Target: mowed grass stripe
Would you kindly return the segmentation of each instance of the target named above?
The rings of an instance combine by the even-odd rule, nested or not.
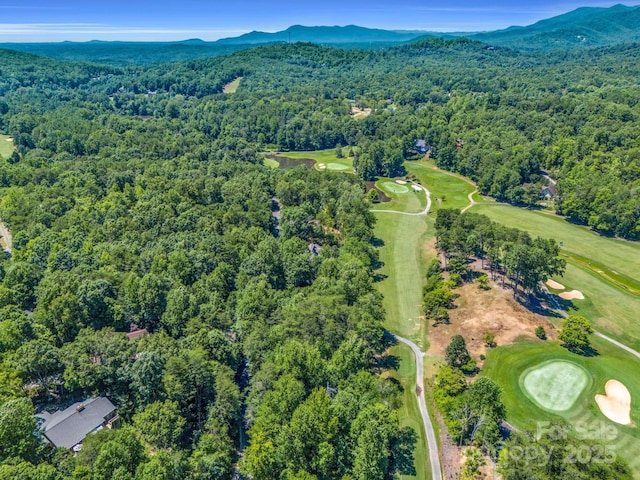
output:
[[[562,249],[586,259],[592,259],[600,264],[605,265],[613,271],[637,281],[640,270],[640,243],[625,241],[604,237],[582,226],[574,225],[559,217],[516,207],[496,204],[492,205],[475,205],[470,211],[483,214],[498,223],[528,231],[534,236],[540,236],[546,238],[553,238],[559,242],[563,242]]]
[[[603,280],[591,272],[584,270],[573,264],[569,263],[563,276],[553,278],[566,286],[567,292],[575,289],[580,290],[585,296],[585,300],[575,300],[566,303],[569,313],[576,313],[582,315],[591,320],[595,328],[636,350],[640,350],[640,330],[638,326],[640,307],[640,299],[622,290]]]
[[[385,326],[392,332],[412,340],[424,351],[427,347],[425,322],[419,318],[421,314],[422,292],[422,280],[424,276],[424,262],[421,245],[426,241],[427,225],[424,217],[420,216],[416,217],[384,213],[379,213],[377,217],[375,232],[376,236],[385,242],[379,251],[383,266],[377,273],[387,276],[376,285],[384,297],[384,304],[386,312]]]

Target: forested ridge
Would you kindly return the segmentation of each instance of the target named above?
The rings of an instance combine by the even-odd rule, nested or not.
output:
[[[468,40],[431,39],[383,51],[342,50],[307,44],[265,46],[224,57],[171,64],[119,67],[55,61],[4,50],[0,52],[0,131],[12,137],[17,151],[0,161],[0,216],[13,233],[13,254],[0,267],[0,478],[230,478],[235,468],[257,479],[383,479],[410,472],[414,431],[398,428],[399,385],[386,376],[388,339],[384,334],[382,300],[372,285],[377,260],[363,179],[401,173],[403,158],[413,158],[415,139],[424,139],[439,166],[473,177],[481,192],[516,204],[536,204],[545,168],[558,182],[558,211],[606,233],[633,238],[640,236],[638,113],[638,44],[574,53],[525,54]],[[76,457],[43,446],[35,435],[34,408],[62,406],[95,394],[108,396],[116,405],[126,427],[92,436]],[[260,151],[332,148],[356,144],[356,176],[302,170],[271,170],[263,166]],[[373,111],[366,119],[352,118],[349,101]],[[222,94],[223,85],[242,75],[237,94]],[[151,333],[133,341],[124,334],[134,325]],[[282,206],[279,221],[272,209]]]

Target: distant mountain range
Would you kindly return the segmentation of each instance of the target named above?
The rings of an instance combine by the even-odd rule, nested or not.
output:
[[[540,21],[532,25],[524,27],[512,27],[502,30],[472,35],[470,37],[490,44],[509,47],[521,50],[538,50],[587,48],[640,41],[640,6],[629,7],[622,5],[616,5],[609,8],[585,7],[577,9],[568,13]]]
[[[497,31],[477,33],[410,31],[372,29],[354,25],[342,26],[306,26],[296,25],[282,31],[273,33],[255,31],[235,37],[222,39],[214,42],[206,42],[199,39],[191,39],[179,42],[108,42],[16,43],[0,44],[0,48],[22,51],[42,56],[68,60],[76,60],[119,65],[138,63],[154,63],[204,58],[231,53],[235,51],[262,45],[292,42],[308,42],[344,48],[359,48],[370,49],[387,48],[431,37],[466,37],[497,46],[502,46],[525,51],[560,49],[580,49],[634,42],[640,42],[640,6],[617,5],[609,8],[585,7],[523,27],[516,26]]]
[[[294,25],[285,30],[273,33],[255,31],[236,37],[221,39],[214,43],[221,45],[249,45],[289,42],[309,42],[323,44],[380,43],[401,43],[410,41],[428,34],[424,31],[397,31],[366,28],[354,25],[342,26],[309,26]]]

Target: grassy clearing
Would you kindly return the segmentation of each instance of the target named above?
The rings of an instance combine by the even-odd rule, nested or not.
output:
[[[319,165],[324,164],[327,170],[340,171],[346,173],[353,173],[353,158],[349,157],[337,158],[335,149],[326,149],[324,150],[296,152],[282,152],[280,156],[296,159],[313,159],[316,163],[315,168],[319,170]]]
[[[408,426],[413,428],[418,435],[416,446],[414,453],[414,464],[416,468],[416,476],[400,476],[404,479],[423,479],[431,477],[430,472],[425,441],[426,436],[424,431],[422,419],[419,409],[416,394],[415,373],[415,360],[412,352],[410,348],[403,344],[399,344],[391,349],[390,353],[398,358],[399,364],[399,369],[392,375],[399,380],[404,389],[402,401],[402,407],[398,410],[400,423],[401,427]]]
[[[432,210],[436,211],[440,208],[452,208],[461,209],[469,204],[468,195],[476,188],[461,177],[454,174],[445,173],[444,171],[434,169],[434,165],[433,161],[422,160],[418,161],[405,162],[405,167],[410,175],[415,175],[422,185],[426,186],[430,191],[432,195]]]
[[[621,426],[610,421],[601,413],[595,402],[595,394],[604,394],[604,386],[609,379],[617,379],[627,386],[632,396],[632,405],[631,418],[636,425],[640,425],[640,379],[637,374],[640,370],[640,360],[618,348],[594,337],[591,342],[601,355],[593,357],[584,357],[570,353],[556,342],[529,341],[497,348],[489,352],[481,374],[490,377],[501,385],[509,422],[518,428],[535,431],[539,422],[551,422],[565,420],[574,425],[581,421],[589,428],[604,426],[616,428],[617,436],[611,443],[617,453],[628,462],[635,473],[636,477],[640,476],[640,458],[637,454],[640,450],[640,428],[636,427]],[[559,415],[543,410],[527,397],[521,387],[520,377],[529,368],[550,361],[567,361],[577,365],[589,373],[592,381],[570,410]]]
[[[223,89],[223,93],[228,94],[236,93],[240,85],[243,78],[244,77],[239,77],[225,85]]]
[[[5,159],[12,155],[15,148],[14,144],[10,137],[6,135],[0,135],[0,155]]]
[[[279,162],[273,159],[267,158],[266,157],[263,161],[263,164],[268,167],[270,168],[274,168],[274,169],[279,167]]]
[[[494,221],[510,226],[526,230],[535,236],[554,238],[559,242],[563,242],[562,249],[566,252],[608,267],[614,275],[618,275],[636,280],[640,271],[640,243],[624,241],[605,237],[591,231],[584,227],[572,224],[559,217],[511,206],[494,204],[496,205],[476,205],[470,211],[486,215]]]

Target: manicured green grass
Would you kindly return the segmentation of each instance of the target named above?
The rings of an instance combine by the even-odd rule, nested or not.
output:
[[[591,320],[596,328],[635,349],[640,351],[640,331],[638,327],[638,312],[640,312],[640,296],[635,293],[638,286],[640,267],[640,243],[624,241],[603,237],[580,226],[569,223],[558,217],[515,207],[500,205],[476,205],[470,211],[484,214],[496,222],[529,231],[532,235],[555,239],[563,242],[562,251],[567,261],[567,267],[563,276],[553,278],[567,287],[567,291],[575,289],[583,293],[585,299],[565,303],[570,312],[578,313]]]
[[[499,383],[503,390],[503,400],[507,409],[507,420],[517,428],[536,432],[538,425],[550,426],[539,422],[556,422],[564,420],[575,426],[580,425],[585,428],[605,427],[615,429],[616,439],[604,443],[614,446],[616,452],[629,463],[636,476],[640,478],[640,430],[637,426],[640,422],[640,360],[624,351],[594,336],[591,343],[600,355],[591,357],[583,357],[569,352],[556,342],[527,341],[490,350],[481,373]],[[586,387],[571,409],[561,414],[555,414],[543,409],[530,400],[522,389],[521,382],[521,375],[530,368],[550,361],[566,361],[577,365],[589,373],[591,377],[591,385]],[[604,386],[609,379],[619,380],[629,389],[632,399],[631,417],[636,426],[622,426],[608,420],[600,411],[594,399],[596,394],[604,394]]]
[[[575,363],[566,361],[553,360],[534,366],[520,376],[522,391],[532,400],[544,409],[560,413],[569,411],[573,406],[578,398],[582,395],[584,390],[590,383],[591,379],[587,372]]]
[[[563,277],[553,277],[565,286],[567,292],[576,289],[582,292],[585,297],[585,300],[562,301],[568,308],[569,313],[574,313],[582,315],[591,320],[596,329],[635,349],[640,351],[640,329],[638,329],[638,312],[640,312],[640,298],[632,295],[603,280],[600,276],[590,271],[581,268],[569,262]]]
[[[422,419],[417,400],[415,378],[415,361],[413,353],[409,347],[403,344],[399,344],[391,349],[390,353],[398,358],[399,364],[399,369],[392,375],[399,380],[404,389],[402,400],[402,406],[398,411],[400,424],[402,427],[409,426],[414,429],[418,436],[414,452],[414,464],[416,468],[416,476],[400,476],[404,479],[423,479],[431,477],[425,441],[425,434]]]
[[[391,202],[380,203],[373,205],[372,210],[393,210],[411,213],[417,213],[423,210],[426,205],[426,194],[422,191],[416,191],[409,185],[403,185],[397,184],[394,180],[386,178],[381,178],[376,182],[376,186],[385,193],[388,197],[393,198]]]
[[[532,235],[553,238],[562,243],[563,250],[606,266],[615,273],[637,280],[640,269],[640,242],[630,242],[604,237],[581,226],[572,224],[559,217],[525,209],[511,206],[495,204],[496,205],[476,205],[470,211],[486,215],[494,221],[513,227],[529,231]]]
[[[239,87],[243,77],[239,77],[234,80],[226,85],[223,89],[223,93],[227,94],[231,94],[236,92],[237,91]]]
[[[409,193],[410,188],[405,185],[399,184],[393,181],[385,181],[380,183],[381,188],[386,192],[394,193],[398,194]]]
[[[8,140],[10,137],[6,135],[0,135],[0,156],[6,159],[12,154],[15,149],[13,141]]]
[[[300,159],[305,158],[315,160],[316,162],[315,168],[318,169],[320,164],[324,164],[327,170],[340,171],[347,173],[353,173],[353,158],[346,156],[346,149],[344,150],[345,158],[337,158],[335,149],[324,149],[326,150],[295,152],[281,152],[280,156],[296,159]]]
[[[426,261],[422,245],[432,237],[433,228],[428,226],[424,216],[410,216],[386,213],[376,214],[375,236],[385,243],[379,250],[380,261],[384,264],[376,273],[384,278],[376,284],[384,298],[383,302],[386,312],[385,327],[392,332],[413,340],[424,352],[428,345],[426,337],[427,330],[425,321],[419,318],[422,314],[422,288]]]
[[[265,158],[263,161],[263,164],[268,167],[273,168],[278,168],[279,166],[279,165],[278,161],[269,158]]]
[[[454,174],[448,174],[441,170],[435,170],[433,161],[415,161],[405,162],[405,167],[408,173],[416,176],[422,185],[431,191],[432,199],[432,210],[436,211],[440,208],[452,208],[461,209],[469,204],[468,195],[476,188],[461,177]]]

